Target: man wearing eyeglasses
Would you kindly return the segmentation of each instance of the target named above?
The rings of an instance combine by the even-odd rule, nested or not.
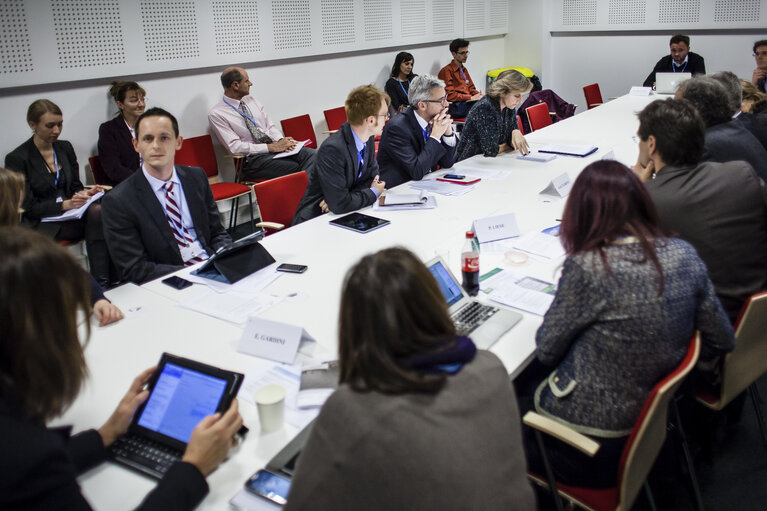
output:
[[[408,90],[408,98],[410,107],[387,123],[383,131],[378,152],[378,162],[382,177],[390,188],[411,180],[419,180],[439,166],[446,168],[453,166],[456,156],[456,137],[452,128],[452,120],[447,111],[447,98],[443,81],[432,75],[420,75],[413,79]]]
[[[375,137],[381,134],[384,125],[389,117],[388,108],[391,100],[386,93],[371,84],[357,87],[351,91],[345,103],[347,121],[323,143],[318,151],[314,166],[309,172],[307,189],[297,208],[292,224],[296,224],[328,212],[337,213],[348,213],[373,204],[385,189],[386,182],[379,179],[379,169],[375,154]]]
[[[752,83],[762,92],[767,92],[765,88],[765,82],[767,78],[767,40],[760,40],[755,43],[753,47],[753,53],[757,66],[754,71],[752,77]]]
[[[465,118],[468,113],[477,101],[482,98],[484,94],[477,90],[469,73],[464,64],[468,60],[469,52],[469,41],[460,38],[452,41],[449,46],[453,59],[448,65],[442,68],[437,77],[445,82],[445,87],[450,105],[448,111],[453,118]]]

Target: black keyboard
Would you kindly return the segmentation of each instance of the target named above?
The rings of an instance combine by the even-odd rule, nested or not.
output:
[[[459,335],[467,335],[483,323],[489,318],[499,311],[499,308],[482,304],[476,301],[473,301],[455,313],[452,318],[454,322]]]
[[[115,460],[154,477],[162,478],[172,465],[181,459],[183,453],[147,438],[129,435],[123,435],[111,446],[110,450]]]

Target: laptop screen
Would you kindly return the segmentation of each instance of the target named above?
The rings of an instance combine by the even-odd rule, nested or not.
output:
[[[204,417],[215,413],[227,385],[225,380],[170,363],[166,363],[155,385],[144,409],[138,421],[138,425],[173,438],[187,444],[194,428]]]
[[[428,267],[430,271],[436,280],[449,306],[453,305],[463,298],[463,293],[460,287],[443,264],[441,260],[438,260]]]

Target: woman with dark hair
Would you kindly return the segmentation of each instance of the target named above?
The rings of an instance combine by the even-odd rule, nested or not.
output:
[[[397,54],[389,78],[386,83],[384,88],[386,93],[390,96],[392,109],[397,113],[403,111],[409,106],[408,93],[410,82],[417,75],[412,72],[414,64],[414,57],[409,53],[404,51]]]
[[[27,112],[27,121],[34,135],[5,157],[5,167],[23,174],[26,182],[23,204],[24,213],[22,219],[24,225],[44,233],[57,241],[80,241],[85,237],[91,273],[102,286],[109,284],[109,258],[104,238],[101,220],[100,204],[91,204],[82,218],[56,222],[40,222],[45,217],[58,216],[65,212],[85,205],[93,195],[104,190],[98,186],[86,190],[80,180],[78,164],[73,146],[70,142],[59,139],[63,126],[62,110],[54,103],[46,99],[39,99],[30,105]]]
[[[654,205],[645,188],[631,170],[616,161],[602,160],[588,165],[576,180],[567,200],[559,234],[567,254],[555,299],[536,334],[537,360],[552,369],[534,391],[534,406],[536,411],[597,440],[602,446],[592,459],[557,441],[546,446],[555,473],[562,482],[580,486],[609,487],[616,483],[619,459],[629,434],[653,386],[679,365],[695,329],[702,335],[701,362],[710,361],[734,348],[734,336],[732,327],[716,296],[705,266],[691,245],[680,239],[664,237]],[[528,461],[534,470],[543,470],[532,433],[525,436]]]
[[[111,120],[99,125],[98,155],[103,170],[110,182],[105,184],[115,185],[121,182],[138,169],[140,165],[139,155],[134,149],[132,141],[135,136],[135,122],[144,111],[146,106],[145,100],[146,92],[139,84],[133,81],[115,82],[111,84],[109,92],[115,102],[118,109],[118,115]]]
[[[506,369],[493,353],[477,349],[468,337],[457,336],[443,295],[428,269],[408,249],[392,248],[364,257],[347,273],[342,292],[339,326],[339,388],[324,405],[297,464],[286,508],[322,510],[461,509],[505,510],[535,508],[532,492],[526,478],[526,466],[521,446],[519,413]]]
[[[83,347],[78,336],[78,314],[90,314],[89,287],[81,269],[66,251],[39,234],[19,227],[0,227],[0,325],[0,414],[0,510],[90,509],[77,484],[76,475],[107,459],[109,446],[126,431],[135,410],[149,395],[144,388],[155,368],[147,369],[136,378],[114,412],[98,430],[88,430],[70,437],[68,428],[47,429],[45,423],[64,412],[80,392],[88,372]],[[142,503],[139,509],[168,509],[173,502],[173,509],[193,509],[209,490],[204,477],[215,469],[228,453],[231,439],[242,423],[235,401],[225,415],[204,418],[194,430],[181,462],[175,464]]]

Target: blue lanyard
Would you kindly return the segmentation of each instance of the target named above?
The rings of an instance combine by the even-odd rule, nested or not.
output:
[[[672,72],[677,72],[675,63],[672,58]],[[685,62],[684,67],[678,72],[684,72],[689,62],[689,60]]]
[[[462,66],[460,67],[459,68],[459,73],[466,84],[468,85],[468,79],[467,79],[463,69],[463,66]]]
[[[407,97],[409,97],[408,92],[408,90],[405,90],[404,86],[403,86],[401,81],[399,80],[397,80],[406,96]],[[408,85],[409,84],[409,80],[407,80]],[[409,87],[408,88],[409,90]]]
[[[60,173],[58,163],[57,156],[54,149],[53,151],[52,149],[54,160],[54,167],[56,171],[54,182],[54,186],[57,187],[58,182]],[[47,162],[45,162],[46,167],[50,172],[50,168],[48,166]]]
[[[421,128],[424,136],[424,140],[427,141],[429,141],[428,140],[430,136],[431,135],[427,134],[427,130],[423,128]]]
[[[234,110],[239,114],[244,117],[245,117],[251,121],[254,125],[258,127],[259,123],[256,122],[253,117],[246,112],[242,111],[243,110],[238,109],[226,101],[225,96],[222,99],[225,104]],[[245,106],[246,110],[249,110],[246,104]]]

